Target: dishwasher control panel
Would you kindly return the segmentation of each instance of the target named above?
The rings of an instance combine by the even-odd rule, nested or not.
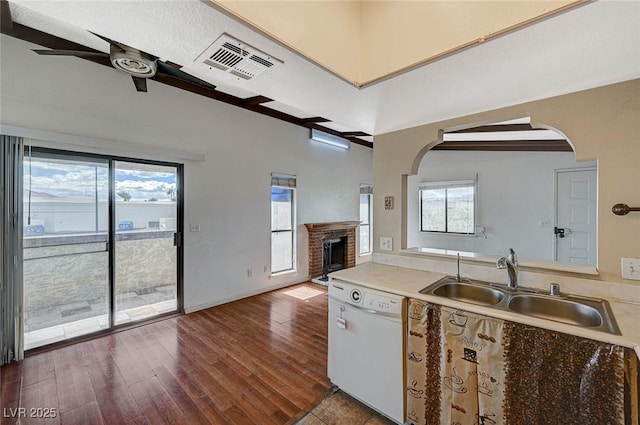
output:
[[[373,313],[378,313],[386,315],[401,315],[403,306],[403,297],[398,295],[367,288],[336,280],[330,280],[328,292],[330,297],[339,301],[371,311]]]
[[[364,300],[364,307],[368,309],[374,310],[379,312],[383,312],[396,314],[400,314],[402,306],[401,302],[396,299],[372,293],[366,293]]]

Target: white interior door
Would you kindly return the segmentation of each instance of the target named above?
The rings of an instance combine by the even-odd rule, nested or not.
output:
[[[556,188],[556,261],[575,264],[597,266],[597,169],[580,169],[557,171]]]

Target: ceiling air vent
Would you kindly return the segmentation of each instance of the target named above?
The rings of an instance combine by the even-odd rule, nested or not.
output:
[[[195,61],[202,62],[210,67],[214,67],[240,77],[248,80],[254,77],[277,64],[282,64],[283,62],[253,47],[230,36],[224,33],[204,51]]]

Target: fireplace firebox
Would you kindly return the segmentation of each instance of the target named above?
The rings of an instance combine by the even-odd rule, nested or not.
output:
[[[335,271],[343,269],[346,267],[347,257],[347,253],[346,246],[348,237],[344,236],[339,238],[327,238],[322,241],[323,246],[322,251],[322,273],[321,280],[328,280],[328,274]]]

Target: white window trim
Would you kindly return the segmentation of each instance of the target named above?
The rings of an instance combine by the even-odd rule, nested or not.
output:
[[[478,219],[478,177],[476,173],[475,179],[438,181],[430,182],[421,182],[418,186],[418,226],[421,233],[436,235],[459,237],[463,237],[476,236],[476,232]],[[422,227],[422,200],[421,191],[430,189],[449,188],[467,186],[471,185],[474,187],[474,202],[473,219],[474,225],[473,232],[467,233],[448,232],[423,230]]]
[[[368,195],[368,219],[369,223],[366,225],[369,229],[369,245],[366,252],[362,252],[362,248],[360,245],[358,248],[359,257],[367,256],[372,254],[373,250],[373,240],[372,236],[373,220],[373,206],[372,204],[373,200],[372,185],[364,184],[360,186],[360,195]],[[359,231],[362,226],[362,222],[359,227]],[[368,190],[363,193],[363,189]],[[358,237],[358,241],[361,239]]]
[[[292,268],[290,269],[280,270],[275,272],[271,271],[270,276],[274,277],[298,272],[297,261],[297,180],[295,175],[291,175],[279,173],[271,173],[271,184],[269,190],[274,187],[292,190],[292,221],[291,225],[292,239]],[[270,247],[270,269],[273,263],[272,260],[273,254]],[[270,245],[272,239],[273,229],[270,229]],[[269,203],[271,211],[271,198]]]

